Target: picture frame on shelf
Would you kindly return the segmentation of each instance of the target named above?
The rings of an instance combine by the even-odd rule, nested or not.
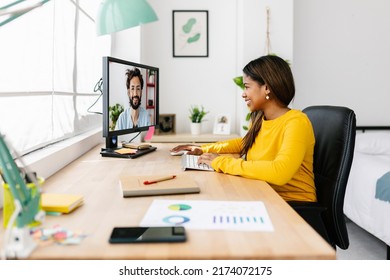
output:
[[[229,114],[218,114],[215,118],[213,133],[216,134],[229,135],[230,133],[231,119]]]
[[[156,135],[173,134],[175,134],[176,124],[176,115],[174,114],[160,114],[159,117],[159,122],[157,127],[156,128]]]
[[[208,35],[208,10],[173,10],[172,14],[173,30],[173,57],[208,57],[209,50]]]

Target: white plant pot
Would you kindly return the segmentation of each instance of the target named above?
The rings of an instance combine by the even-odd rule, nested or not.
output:
[[[191,134],[193,135],[197,135],[201,134],[201,123],[191,123]]]

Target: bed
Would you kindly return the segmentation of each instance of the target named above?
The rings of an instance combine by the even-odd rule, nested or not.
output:
[[[344,212],[346,216],[356,224],[382,241],[387,244],[387,260],[390,256],[390,130],[386,131],[357,131],[354,156],[346,190],[344,204]]]

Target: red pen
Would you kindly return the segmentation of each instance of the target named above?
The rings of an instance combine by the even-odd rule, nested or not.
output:
[[[172,175],[170,176],[164,177],[157,179],[148,181],[144,181],[144,184],[147,185],[148,185],[164,181],[169,180],[176,178],[176,175]]]

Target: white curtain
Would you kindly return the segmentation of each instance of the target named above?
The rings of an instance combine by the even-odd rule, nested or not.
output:
[[[69,0],[52,0],[40,7],[0,27],[0,131],[18,152],[23,154],[54,142],[74,136],[102,125],[101,115],[92,112],[101,112],[102,108],[101,98],[92,109],[87,110],[98,98],[101,92],[94,92],[95,85],[102,76],[102,56],[110,55],[110,40],[108,36],[97,37],[94,22],[83,13]],[[77,0],[76,3],[94,19],[100,1]]]

